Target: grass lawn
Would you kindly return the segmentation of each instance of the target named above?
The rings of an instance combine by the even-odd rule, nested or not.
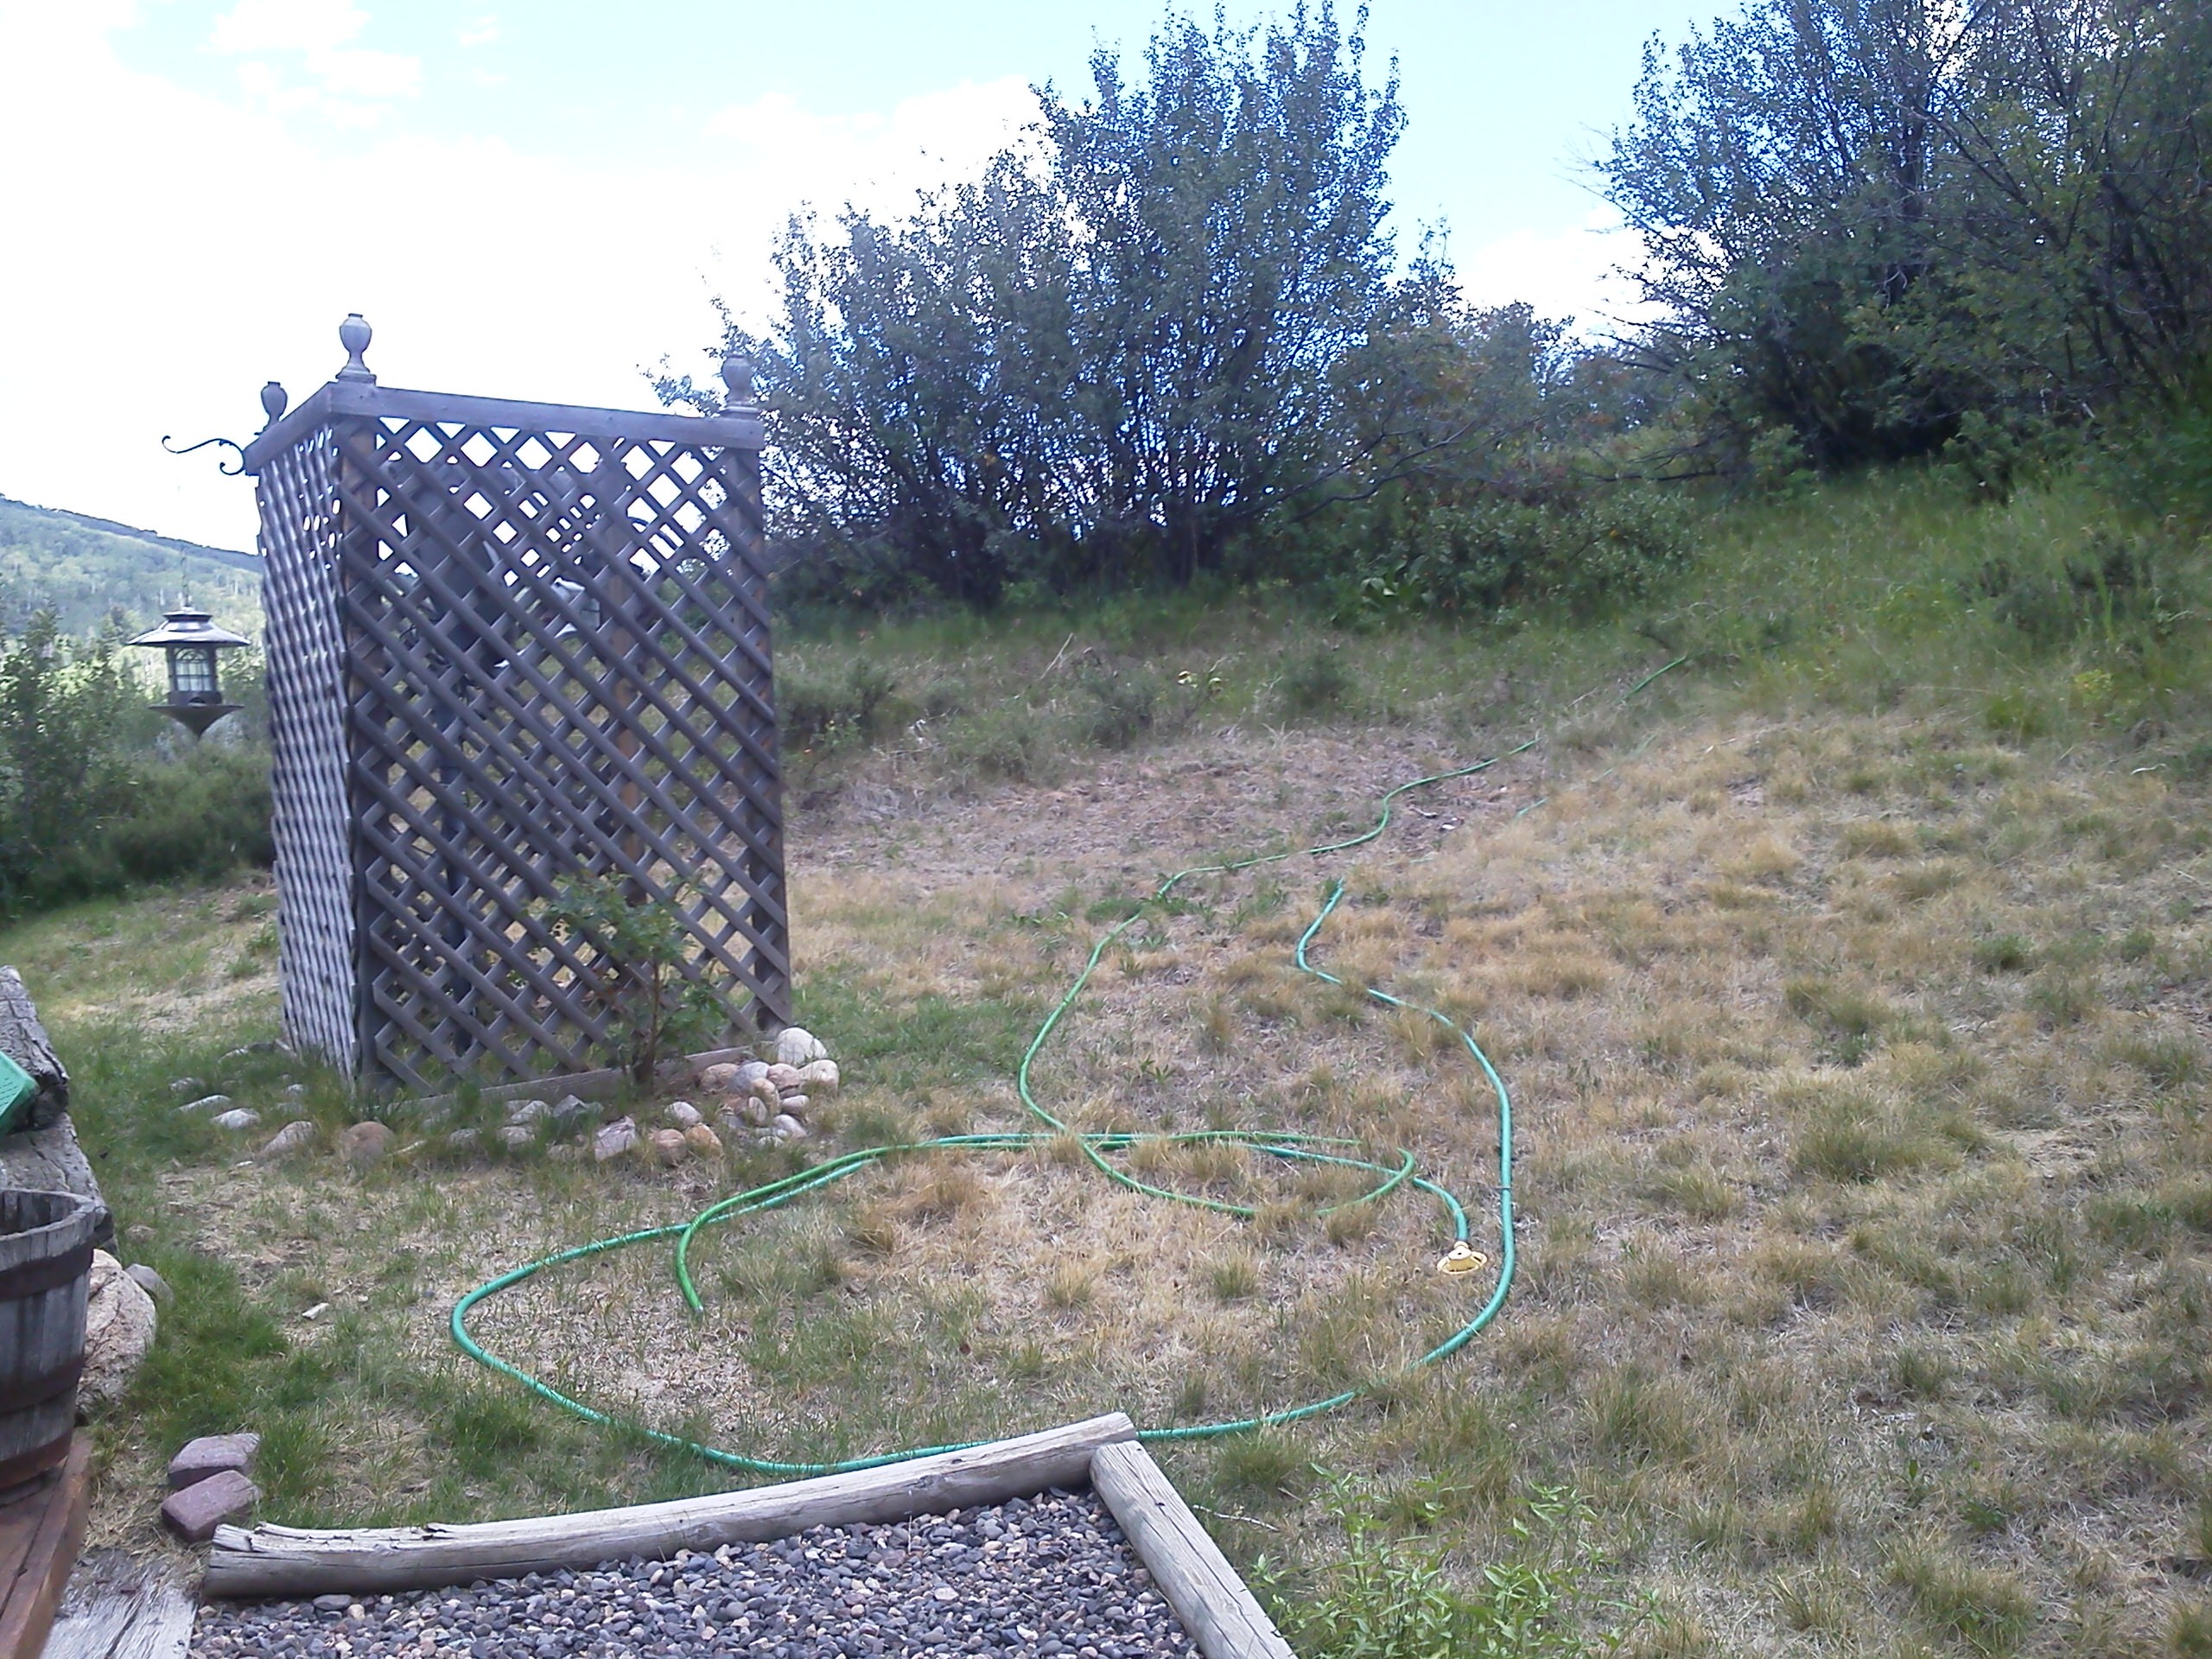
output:
[[[2132,656],[2086,624],[2054,643],[1988,595],[1990,563],[2078,539],[2080,511],[2056,498],[1967,518],[1900,491],[1766,513],[1711,550],[1701,598],[1607,626],[1319,635],[1256,599],[981,629],[923,624],[785,652],[812,723],[797,742],[791,865],[802,1016],[844,1063],[848,1086],[805,1152],[1026,1124],[1011,1080],[1024,1046],[1101,931],[1170,868],[1342,834],[1390,784],[1544,734],[1524,756],[1414,798],[1389,836],[1354,853],[1208,880],[1131,930],[1038,1065],[1039,1098],[1084,1129],[1282,1127],[1401,1147],[1467,1199],[1494,1259],[1495,1111],[1463,1052],[1294,971],[1291,950],[1333,877],[1349,893],[1315,953],[1332,972],[1442,1007],[1478,1031],[1516,1098],[1522,1275],[1503,1319],[1456,1360],[1408,1370],[1491,1287],[1433,1271],[1449,1232],[1422,1197],[1322,1216],[1342,1186],[1214,1148],[1133,1154],[1145,1179],[1258,1206],[1249,1224],[1115,1189],[1060,1148],[894,1164],[708,1240],[696,1265],[707,1313],[686,1314],[658,1245],[537,1275],[479,1318],[488,1346],[632,1420],[767,1455],[810,1459],[1008,1433],[1118,1406],[1150,1427],[1248,1414],[1357,1386],[1367,1399],[1294,1430],[1162,1449],[1166,1465],[1313,1653],[1344,1642],[1349,1612],[1511,1568],[1551,1615],[1524,1653],[1561,1653],[1611,1625],[1646,1654],[2212,1652],[2205,1393],[2212,1302],[2212,1133],[2205,1118],[2212,903],[2197,664],[2180,633]],[[548,1250],[691,1213],[714,1196],[796,1166],[793,1152],[743,1153],[722,1170],[410,1155],[359,1176],[327,1156],[264,1170],[235,1140],[175,1112],[174,1078],[218,1084],[276,1123],[287,1081],[308,1084],[305,1116],[342,1125],[344,1091],[271,1055],[222,1056],[274,1027],[268,889],[245,885],[55,915],[0,937],[53,1024],[130,1259],[151,1260],[180,1294],[129,1408],[103,1423],[99,1540],[149,1547],[161,1460],[191,1433],[260,1427],[270,1518],[299,1523],[467,1517],[710,1489],[715,1469],[571,1421],[453,1353],[445,1317],[471,1285]],[[1685,652],[1693,661],[1629,699],[1644,673]]]

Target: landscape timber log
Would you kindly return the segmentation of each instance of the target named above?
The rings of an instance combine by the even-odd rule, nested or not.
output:
[[[817,1527],[893,1522],[1086,1484],[1095,1452],[1111,1443],[1134,1440],[1135,1427],[1125,1414],[1115,1413],[1040,1433],[858,1471],[729,1493],[569,1515],[469,1524],[314,1530],[270,1526],[218,1528],[202,1583],[207,1597],[287,1599],[326,1592],[380,1592],[518,1577],[535,1572],[588,1568],[610,1560],[713,1550],[726,1544],[770,1541]]]
[[[1133,1440],[1101,1446],[1091,1459],[1090,1484],[1111,1512],[1176,1614],[1207,1659],[1296,1659],[1293,1651],[1177,1491],[1141,1446]]]

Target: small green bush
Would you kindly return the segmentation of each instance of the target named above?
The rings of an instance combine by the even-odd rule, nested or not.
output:
[[[1345,1557],[1314,1573],[1294,1573],[1263,1555],[1253,1568],[1254,1584],[1280,1626],[1306,1659],[1577,1659],[1619,1652],[1638,1628],[1655,1622],[1650,1605],[1611,1602],[1596,1594],[1594,1582],[1610,1564],[1590,1538],[1592,1511],[1578,1495],[1565,1488],[1537,1488],[1508,1526],[1515,1545],[1510,1554],[1485,1565],[1473,1585],[1457,1583],[1445,1567],[1447,1548],[1393,1535],[1377,1515],[1339,1500],[1335,1506],[1350,1542]]]
[[[1507,606],[1556,601],[1578,615],[1592,615],[1649,592],[1689,565],[1689,519],[1680,502],[1649,491],[1618,488],[1533,502],[1487,495],[1459,505],[1429,504],[1348,518],[1341,531],[1347,550],[1336,577],[1339,613],[1350,618],[1397,613],[1482,616]]]
[[[838,672],[820,676],[800,665],[787,666],[779,677],[777,696],[781,741],[785,748],[817,753],[838,752],[870,741],[897,689],[894,677],[885,665],[868,657],[852,658]]]
[[[1024,704],[1009,702],[949,722],[943,734],[942,753],[945,766],[953,775],[963,778],[1020,782],[1041,781],[1050,766],[1052,749],[1044,716]]]
[[[226,747],[211,741],[194,746],[175,760],[154,762],[138,773],[132,791],[111,815],[92,818],[71,841],[19,874],[13,887],[13,906],[20,914],[123,891],[135,885],[214,880],[241,866],[267,868],[274,862],[269,752],[256,747]]]
[[[1097,747],[1111,749],[1126,748],[1153,728],[1160,711],[1162,688],[1158,675],[1146,668],[1117,669],[1100,663],[1086,664],[1077,673],[1077,685],[1087,706],[1082,717],[1086,737]]]
[[[1281,715],[1289,721],[1323,718],[1343,712],[1351,702],[1352,682],[1343,664],[1340,649],[1323,645],[1297,654],[1289,660],[1276,690]]]
[[[2034,963],[2035,953],[2032,944],[2019,935],[2008,933],[1980,941],[1973,948],[1972,959],[1976,969],[1985,973],[2017,973],[2024,971]]]

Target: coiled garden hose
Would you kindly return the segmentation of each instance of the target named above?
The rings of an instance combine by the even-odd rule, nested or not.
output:
[[[1536,746],[1533,738],[1482,761],[1402,783],[1380,798],[1376,823],[1360,835],[1324,844],[1190,868],[1175,873],[1095,943],[1081,971],[1040,1025],[1021,1058],[1016,1078],[1020,1099],[1042,1131],[959,1135],[854,1150],[722,1199],[684,1221],[601,1239],[536,1260],[478,1286],[456,1302],[449,1319],[453,1340],[467,1356],[588,1422],[613,1427],[611,1414],[562,1392],[480,1345],[467,1329],[467,1316],[478,1305],[550,1268],[648,1243],[673,1240],[673,1270],[680,1293],[694,1313],[703,1309],[689,1268],[691,1245],[702,1229],[772,1210],[891,1158],[915,1153],[1017,1151],[1072,1141],[1091,1166],[1110,1180],[1147,1196],[1249,1220],[1251,1207],[1148,1184],[1107,1160],[1143,1142],[1238,1146],[1278,1160],[1328,1165],[1365,1172],[1376,1179],[1368,1190],[1332,1210],[1376,1202],[1408,1184],[1439,1202],[1449,1223],[1452,1249],[1440,1266],[1457,1274],[1484,1264],[1471,1248],[1467,1210],[1448,1188],[1418,1173],[1410,1151],[1383,1161],[1363,1155],[1357,1140],[1285,1132],[1226,1129],[1160,1134],[1076,1131],[1039,1103],[1032,1090],[1033,1067],[1057,1027],[1079,997],[1107,951],[1139,918],[1195,877],[1230,874],[1300,856],[1320,857],[1372,842],[1388,830],[1395,801],[1412,791],[1480,773]],[[1434,1365],[1460,1351],[1497,1317],[1510,1294],[1515,1274],[1512,1104],[1505,1083],[1474,1035],[1443,1013],[1363,984],[1357,991],[1375,1002],[1436,1020],[1465,1046],[1497,1102],[1498,1271],[1491,1293],[1477,1312],[1446,1339],[1412,1362],[1411,1370]],[[830,1462],[785,1461],[711,1446],[682,1436],[637,1425],[645,1440],[734,1470],[768,1476],[805,1477],[861,1470],[983,1444],[969,1440]],[[1357,1388],[1275,1411],[1204,1424],[1139,1429],[1140,1440],[1163,1442],[1205,1440],[1295,1422],[1339,1408],[1362,1396]],[[1345,982],[1311,962],[1309,950],[1344,895],[1338,879],[1297,943],[1294,957],[1300,970],[1340,988]],[[1679,658],[1635,685],[1624,701],[1686,659]]]

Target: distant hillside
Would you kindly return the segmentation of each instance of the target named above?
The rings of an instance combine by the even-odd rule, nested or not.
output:
[[[150,626],[182,588],[226,626],[257,637],[261,626],[260,559],[257,555],[206,546],[81,513],[35,506],[0,496],[0,626],[11,632],[36,609],[52,606],[68,631],[85,634],[111,622],[133,631]]]

